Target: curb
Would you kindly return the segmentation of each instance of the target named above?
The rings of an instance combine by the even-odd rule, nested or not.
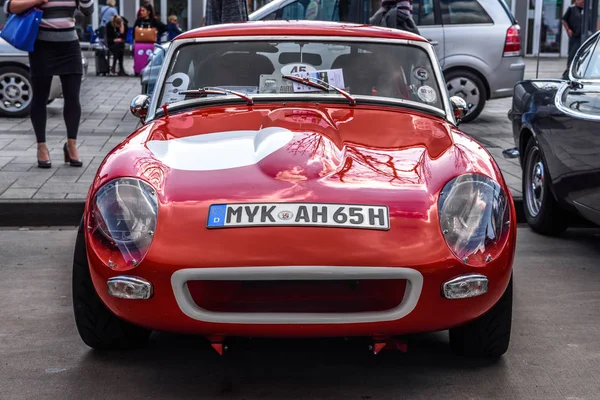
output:
[[[84,200],[0,200],[0,226],[6,227],[25,226],[31,227],[50,226],[79,226],[83,213],[85,204]]]
[[[0,200],[0,227],[10,227],[25,226],[30,227],[53,226],[79,226],[83,213],[85,204],[85,200]],[[515,198],[514,200],[517,216],[517,223],[521,223],[525,222],[523,206],[523,202],[521,198]]]

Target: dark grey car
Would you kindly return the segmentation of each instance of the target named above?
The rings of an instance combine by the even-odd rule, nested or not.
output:
[[[533,230],[545,234],[558,234],[565,230],[574,219],[574,214],[600,225],[600,142],[598,132],[600,128],[600,30],[580,47],[571,65],[568,79],[538,79],[522,81],[516,85],[512,105],[508,115],[511,121],[516,148],[504,152],[508,158],[519,157],[521,161],[525,218]]]

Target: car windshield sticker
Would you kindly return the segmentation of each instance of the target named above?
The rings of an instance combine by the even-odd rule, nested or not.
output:
[[[298,73],[293,75],[301,77],[309,77],[314,79],[318,79],[336,87],[341,89],[345,89],[343,74],[343,69],[330,69],[328,70],[323,70],[311,72]],[[321,91],[321,89],[311,87],[294,81],[293,86],[294,92],[310,92]]]
[[[178,93],[184,91],[188,89],[190,80],[189,76],[184,73],[176,73],[167,78],[166,80],[164,89],[163,100],[161,104],[167,104],[182,100],[186,97]]]
[[[293,93],[293,87],[291,81],[282,79],[280,75],[263,74],[260,76],[259,89],[259,93],[265,94],[288,93]]]
[[[317,69],[313,66],[308,64],[300,63],[291,63],[293,64],[288,64],[283,66],[281,69],[281,74],[284,75],[291,74],[295,74],[301,72],[315,72],[316,70]]]
[[[418,97],[424,102],[428,103],[432,103],[436,101],[436,95],[435,91],[432,87],[428,86],[422,86],[418,88]]]
[[[424,81],[429,79],[429,74],[427,70],[425,68],[421,67],[418,67],[413,70],[413,72],[414,76],[419,80]]]

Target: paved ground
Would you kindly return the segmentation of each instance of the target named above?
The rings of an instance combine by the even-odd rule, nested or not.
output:
[[[92,352],[79,339],[73,320],[70,283],[70,266],[75,235],[75,230],[0,230],[0,322],[0,399],[171,399],[311,399],[375,400],[380,399],[487,399],[591,400],[600,398],[600,309],[597,305],[600,300],[600,230],[570,230],[564,238],[552,239],[533,234],[528,228],[520,228],[514,275],[515,285],[512,338],[509,351],[499,362],[491,363],[464,359],[450,354],[446,332],[408,337],[408,354],[383,352],[376,356],[368,353],[365,345],[354,341],[332,340],[281,341],[269,340],[254,341],[240,340],[230,343],[230,356],[221,359],[202,338],[171,334],[154,334],[148,349],[121,353]]]
[[[130,101],[140,90],[139,77],[95,77],[93,57],[90,56],[90,77],[83,83],[82,94],[83,112],[79,142],[80,154],[84,161],[84,168],[72,168],[62,163],[62,148],[66,134],[62,117],[62,100],[58,100],[49,105],[48,142],[54,166],[49,170],[41,170],[36,167],[36,147],[30,119],[0,119],[0,200],[29,199],[81,199],[85,197],[93,175],[107,152],[134,130],[138,122],[129,112]],[[463,129],[481,141],[494,155],[501,167],[515,197],[521,197],[520,168],[517,161],[502,159],[501,152],[504,148],[512,147],[511,130],[506,114],[510,106],[510,99],[502,99],[489,102],[480,117],[475,122],[461,125]],[[566,60],[555,59],[541,59],[538,77],[559,77],[565,68]],[[535,77],[537,65],[535,59],[527,59],[526,79]],[[127,60],[128,68],[132,72],[132,60]]]

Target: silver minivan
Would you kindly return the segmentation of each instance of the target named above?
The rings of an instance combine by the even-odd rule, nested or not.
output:
[[[473,121],[481,112],[487,100],[512,96],[514,85],[524,77],[525,63],[521,53],[520,28],[504,0],[413,0],[413,15],[421,34],[433,44],[443,70],[450,96],[458,95],[467,101],[469,111],[463,122]],[[380,1],[371,0],[273,0],[250,15],[248,20],[304,20],[308,19],[368,23],[368,18],[378,10]]]

